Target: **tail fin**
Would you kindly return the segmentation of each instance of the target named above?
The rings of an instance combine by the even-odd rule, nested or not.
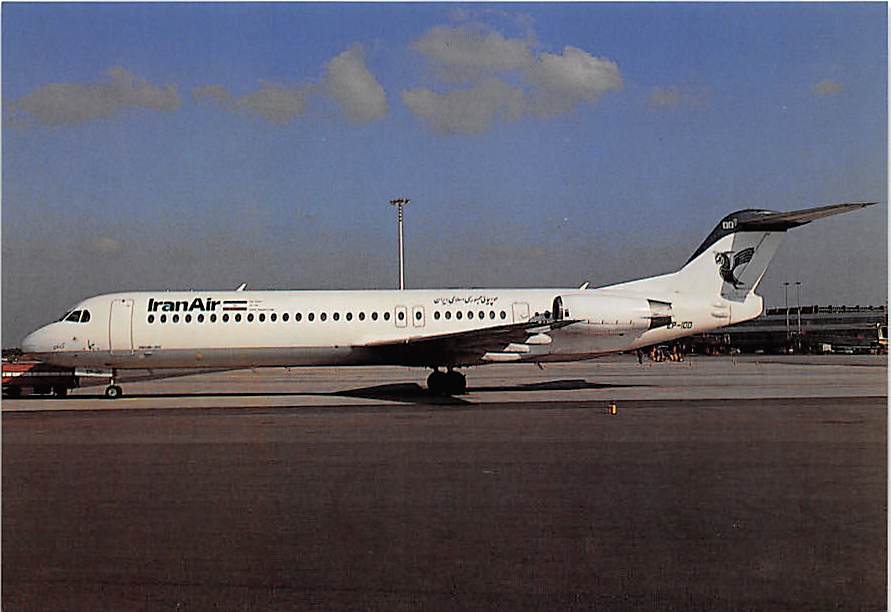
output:
[[[806,224],[817,219],[865,207],[874,203],[858,202],[832,205],[783,213],[765,210],[748,209],[735,212],[725,217],[693,254],[682,269],[673,275],[673,285],[677,291],[715,297],[720,296],[732,302],[743,302],[757,287],[788,229]]]

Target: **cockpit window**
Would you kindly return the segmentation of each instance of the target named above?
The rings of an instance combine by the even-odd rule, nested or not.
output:
[[[80,322],[83,323],[89,322],[91,317],[90,312],[87,310],[83,310],[81,315]]]
[[[79,322],[81,314],[81,310],[76,310],[72,312],[65,318],[65,321],[74,322]]]

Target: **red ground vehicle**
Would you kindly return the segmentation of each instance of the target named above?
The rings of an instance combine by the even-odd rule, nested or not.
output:
[[[2,362],[2,391],[4,397],[18,397],[28,392],[36,394],[52,394],[58,397],[63,397],[67,394],[68,390],[79,386],[79,381],[73,368],[66,368],[54,366],[36,361],[7,361],[5,358]]]

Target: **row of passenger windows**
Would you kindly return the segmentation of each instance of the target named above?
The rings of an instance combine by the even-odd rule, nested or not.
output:
[[[267,315],[263,313],[258,314],[248,313],[244,318],[249,322],[257,321],[262,322],[266,321],[275,322],[279,320],[278,314],[274,313]],[[435,311],[433,317],[438,320],[443,317],[447,320],[454,318],[459,320],[464,317],[463,311],[446,311],[442,313]],[[169,321],[178,324],[181,320],[190,324],[193,320],[193,314],[171,314]],[[212,323],[217,322],[218,316],[215,312],[207,316],[203,312],[194,316],[194,320],[200,324],[207,320]],[[218,317],[222,322],[226,323],[230,321],[239,322],[243,320],[242,314],[238,313],[232,315],[225,313]],[[165,314],[157,315],[149,314],[147,320],[150,325],[156,322],[167,323],[169,315]],[[503,310],[497,313],[491,309],[488,313],[488,319],[494,320],[499,317],[502,321],[507,318],[507,313]],[[477,313],[468,310],[466,315],[468,319],[486,319],[486,311],[481,310]],[[391,317],[391,312],[385,312],[380,315],[376,312],[371,312],[370,320],[377,321],[380,317],[385,321],[389,321]],[[406,317],[406,311],[398,311],[395,317],[400,321],[404,321]],[[316,314],[311,312],[304,316],[307,321],[312,322],[316,320]],[[303,313],[295,313],[292,318],[296,322],[301,322],[304,318]],[[366,313],[360,311],[355,317],[360,321],[366,321]],[[422,311],[418,310],[414,312],[414,318],[419,322],[423,317]],[[287,322],[291,319],[289,313],[283,313],[280,318],[281,322]],[[334,321],[340,321],[341,313],[335,312],[329,317]],[[329,318],[327,313],[323,312],[318,315],[319,321],[325,321]],[[347,321],[352,321],[354,317],[353,313],[349,312],[342,317]]]

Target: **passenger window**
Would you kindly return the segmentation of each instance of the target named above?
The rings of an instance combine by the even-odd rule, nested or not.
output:
[[[439,311],[435,311],[434,314],[434,318],[435,320],[439,320],[440,318],[440,313]]]
[[[247,316],[247,321],[249,322],[253,322],[254,318],[254,315],[251,313],[250,312]]]
[[[282,317],[282,321],[286,323],[289,319],[289,314],[287,313],[283,313]]]
[[[496,315],[494,310],[491,310],[489,314],[489,318],[491,319],[495,319]]]
[[[186,316],[185,314],[185,321],[186,323],[190,323],[192,319],[192,318],[191,314],[187,314]]]
[[[277,320],[277,314],[274,313],[270,315],[270,319],[273,323],[274,322]]]
[[[259,322],[264,322],[265,320],[265,314],[262,313],[258,315]]]
[[[174,314],[172,317],[172,322],[174,323],[178,323],[180,318],[178,314]]]
[[[500,317],[502,320],[506,319],[506,312],[502,310],[501,312],[500,310]]]
[[[222,319],[222,320],[224,323],[229,321],[229,315],[227,314],[223,314]]]
[[[346,319],[347,321],[351,321],[353,316],[352,313],[348,312],[347,314],[346,312]]]
[[[378,314],[377,312],[373,312],[371,315],[372,320],[376,321],[378,318]]]
[[[325,321],[327,318],[327,313],[323,312],[324,313],[320,313],[320,319],[321,321]]]
[[[314,313],[310,312],[307,317],[308,321],[310,321],[310,322],[314,321],[315,316]]]
[[[91,316],[89,311],[87,310],[83,310],[80,320],[81,323],[85,323],[90,321]]]
[[[198,313],[197,318],[198,323],[203,323],[205,318],[204,314],[199,314]]]
[[[388,321],[390,318],[390,314],[389,312],[385,312],[383,316],[384,316],[384,320]]]
[[[365,319],[365,314],[364,312],[360,312],[358,315],[358,319],[361,321],[364,321]]]
[[[473,319],[473,311],[468,311],[467,316],[468,319]]]
[[[399,311],[397,317],[398,315],[398,319],[401,321],[405,319],[405,314],[403,311]]]
[[[236,314],[235,317],[235,322],[241,322],[241,314]]]
[[[148,315],[148,323],[150,324],[154,323],[155,317],[153,314],[149,314],[151,315]]]
[[[445,315],[446,320],[451,319],[452,314],[451,311],[446,311],[444,317]]]
[[[65,320],[69,322],[79,322],[81,313],[80,309],[75,311],[71,312]]]
[[[333,313],[332,317],[334,321],[338,321],[340,317],[339,313],[335,312],[336,313]]]
[[[421,320],[422,316],[422,313],[419,309],[415,314],[415,319],[417,320]]]
[[[463,315],[462,311],[457,311],[455,315],[458,320],[462,319]]]
[[[296,313],[295,316],[295,320],[296,322],[300,322],[302,319],[302,314],[300,313]]]
[[[485,312],[481,310],[478,314],[478,318],[481,320],[485,318]]]
[[[212,323],[216,322],[217,318],[217,316],[215,313],[210,315],[210,322]]]
[[[167,319],[167,318],[166,314],[162,314],[160,317],[160,323],[166,323]]]

